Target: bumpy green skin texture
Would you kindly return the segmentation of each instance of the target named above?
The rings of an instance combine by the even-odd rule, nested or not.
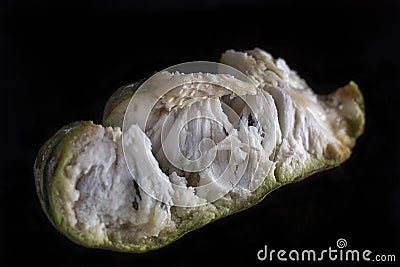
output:
[[[350,138],[347,151],[339,157],[327,159],[323,158],[311,161],[303,169],[288,173],[275,172],[276,180],[267,177],[262,185],[254,191],[250,197],[234,199],[232,203],[226,204],[223,199],[214,202],[215,210],[208,212],[199,212],[197,208],[192,208],[189,215],[191,219],[186,221],[175,231],[161,237],[150,237],[137,240],[133,243],[125,243],[121,241],[105,239],[100,242],[88,239],[75,231],[63,218],[61,214],[62,207],[56,191],[63,189],[59,187],[59,182],[66,178],[64,174],[65,165],[70,157],[72,148],[71,141],[74,137],[79,135],[89,127],[94,127],[93,123],[84,121],[76,122],[64,127],[42,146],[36,160],[34,169],[37,192],[43,208],[49,219],[58,230],[73,241],[83,246],[127,252],[140,253],[158,249],[170,244],[177,239],[187,233],[224,217],[251,207],[261,201],[272,191],[284,185],[299,181],[319,171],[334,167],[340,164],[350,156],[350,149],[354,146],[356,138],[362,134],[365,122],[365,116],[364,101],[361,93],[356,84],[352,82],[344,88],[342,93],[349,94],[361,108],[362,112],[360,116],[349,122],[350,127],[348,134]],[[136,88],[126,90],[116,98],[110,100],[104,115],[104,125],[119,126],[125,110]]]

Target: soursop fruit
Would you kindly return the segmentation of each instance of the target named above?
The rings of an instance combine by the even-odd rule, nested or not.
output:
[[[140,90],[145,80],[123,87],[115,92],[106,105],[102,126],[89,121],[74,122],[62,128],[41,147],[35,163],[34,172],[37,190],[43,208],[52,224],[62,233],[72,240],[84,246],[130,252],[145,252],[166,246],[184,234],[216,220],[252,206],[262,200],[267,194],[283,185],[304,179],[312,174],[338,165],[348,159],[357,139],[363,132],[365,121],[363,96],[354,81],[328,95],[318,95],[281,59],[275,59],[261,48],[244,52],[227,51],[221,55],[221,62],[243,72],[249,80],[244,81],[226,73],[188,73],[163,71],[155,75],[145,90]],[[173,88],[167,91],[162,88]]]

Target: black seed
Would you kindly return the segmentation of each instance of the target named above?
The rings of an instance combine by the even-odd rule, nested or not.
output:
[[[161,202],[160,206],[163,210],[167,210],[167,205],[165,203]]]
[[[138,204],[135,198],[135,201],[132,202],[132,207],[136,210],[138,210]]]
[[[254,120],[251,113],[248,115],[248,126],[255,126],[256,125],[256,121],[254,121]]]
[[[135,192],[137,196],[138,196],[140,200],[142,200],[138,184],[137,185],[136,181],[132,181],[134,182]]]

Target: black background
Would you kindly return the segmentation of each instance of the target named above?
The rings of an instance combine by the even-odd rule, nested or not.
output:
[[[370,249],[375,253],[396,254],[398,266],[400,259],[400,197],[399,178],[400,148],[398,124],[399,120],[400,63],[400,12],[399,1],[234,1],[168,2],[151,0],[138,3],[120,0],[104,2],[72,2],[4,1],[0,2],[0,83],[3,120],[1,125],[4,145],[1,167],[0,265],[12,265],[28,260],[31,264],[62,263],[68,265],[81,264],[141,266],[166,265],[202,265],[211,264],[247,266],[258,264],[266,266],[283,265],[276,260],[272,263],[257,261],[256,254],[265,245],[272,249],[322,249],[335,246],[337,238],[345,238],[350,249]],[[292,68],[298,71],[318,93],[327,93],[353,79],[359,84],[365,96],[367,119],[365,134],[360,138],[351,158],[340,167],[316,175],[303,182],[290,185],[273,192],[262,202],[253,208],[219,221],[186,235],[168,247],[145,254],[125,254],[81,247],[72,243],[53,228],[42,211],[35,191],[32,168],[36,154],[41,145],[65,124],[78,120],[91,120],[100,124],[103,107],[108,97],[120,86],[147,76],[153,72],[178,63],[200,60],[218,61],[220,55],[225,49],[247,50],[255,47],[263,48],[275,56],[284,58]]]

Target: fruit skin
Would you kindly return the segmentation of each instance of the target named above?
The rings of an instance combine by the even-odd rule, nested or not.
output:
[[[356,118],[351,120],[347,120],[350,126],[347,133],[351,138],[354,138],[354,144],[351,144],[353,148],[355,144],[355,139],[360,136],[361,136],[364,131],[365,123],[365,108],[364,99],[361,91],[360,90],[358,85],[353,81],[352,81],[347,85],[337,90],[337,91],[333,92],[333,94],[341,95],[341,96],[353,99],[361,109],[361,114]]]
[[[78,121],[67,125],[61,128],[56,134],[43,144],[39,151],[34,164],[34,173],[36,189],[40,202],[49,220],[57,227],[52,216],[52,210],[50,198],[55,172],[58,164],[58,159],[62,156],[57,153],[60,144],[69,136],[74,133],[78,130],[83,126],[84,122]]]
[[[125,85],[116,90],[111,96],[106,103],[103,114],[103,119],[102,124],[105,126],[122,126],[123,121],[126,109],[128,106],[131,99],[135,92],[146,79],[143,79],[138,81],[131,84]]]
[[[40,148],[34,164],[34,171],[35,183],[38,196],[43,209],[49,220],[53,224],[56,229],[65,234],[71,239],[76,242],[80,242],[74,237],[74,234],[65,226],[59,213],[59,210],[57,206],[58,202],[55,192],[55,183],[56,183],[63,166],[63,162],[68,155],[63,154],[65,149],[64,146],[71,146],[70,140],[76,135],[83,131],[85,127],[92,122],[76,121],[63,127]]]

